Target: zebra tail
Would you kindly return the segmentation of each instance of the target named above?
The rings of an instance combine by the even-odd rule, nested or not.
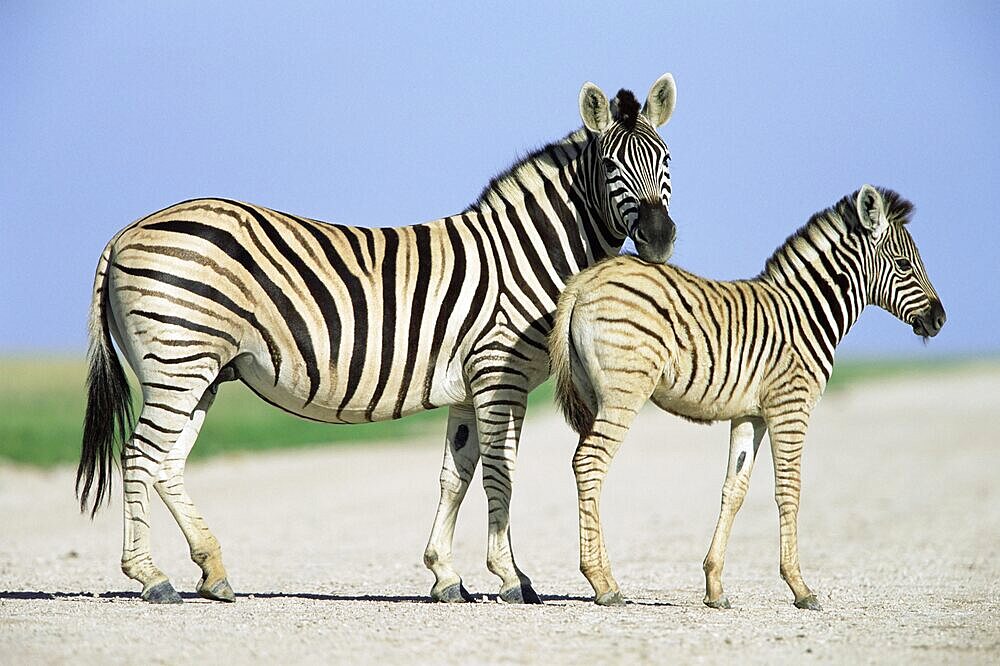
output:
[[[556,400],[568,424],[582,437],[589,435],[593,427],[595,416],[591,407],[574,381],[572,358],[575,353],[571,336],[571,326],[573,310],[577,301],[578,293],[571,281],[564,290],[558,301],[555,323],[549,337],[549,346],[551,369],[555,377],[555,394]],[[583,373],[577,372],[577,378],[582,378]]]
[[[89,337],[87,391],[87,403],[80,459],[76,479],[76,491],[82,512],[86,512],[93,492],[91,515],[93,519],[104,500],[110,501],[110,489],[115,458],[115,441],[125,442],[132,427],[133,415],[129,383],[112,342],[108,317],[107,275],[114,238],[104,250],[96,274],[89,320]]]

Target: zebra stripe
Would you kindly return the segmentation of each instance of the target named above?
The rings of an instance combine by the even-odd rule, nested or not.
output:
[[[945,314],[906,226],[913,207],[894,192],[866,186],[810,220],[773,253],[758,278],[725,283],[701,278],[674,266],[654,265],[627,257],[606,260],[572,278],[561,296],[550,344],[558,400],[570,424],[581,436],[573,461],[578,487],[582,570],[594,588],[598,604],[622,603],[621,591],[611,574],[599,518],[600,492],[607,469],[639,408],[649,399],[668,412],[699,422],[731,420],[730,460],[718,523],[705,564],[707,605],[729,607],[721,586],[721,573],[731,525],[743,500],[756,454],[765,431],[769,432],[775,471],[775,497],[779,509],[782,573],[799,607],[819,609],[817,600],[802,579],[798,558],[796,525],[800,490],[800,462],[809,416],[832,373],[834,350],[868,304],[876,304],[912,326],[916,335],[935,336],[945,322]]]
[[[357,423],[396,418],[444,405],[451,407],[438,512],[424,558],[437,579],[431,594],[437,599],[460,600],[467,596],[450,561],[455,517],[480,456],[489,504],[488,567],[501,578],[501,597],[511,601],[538,601],[529,579],[515,566],[508,535],[511,480],[526,397],[548,374],[547,340],[559,293],[569,275],[618,251],[629,232],[645,238],[640,250],[649,258],[669,257],[675,229],[666,211],[669,195],[668,151],[657,131],[673,111],[674,81],[667,74],[655,83],[643,111],[632,93],[622,90],[612,102],[590,83],[580,97],[585,127],[535,152],[492,180],[473,204],[460,214],[410,227],[372,229],[333,225],[229,199],[200,199],[183,202],[143,218],[117,234],[104,250],[97,271],[91,317],[91,390],[78,481],[82,508],[93,498],[95,512],[109,485],[115,426],[129,423],[127,392],[108,336],[113,335],[140,382],[145,404],[123,449],[126,532],[122,570],[143,584],[143,597],[156,602],[178,598],[166,576],[153,563],[148,546],[148,497],[155,488],[175,516],[204,575],[198,590],[210,598],[232,599],[218,544],[183,489],[183,467],[220,382],[240,379],[265,401],[302,417],[334,423]]]

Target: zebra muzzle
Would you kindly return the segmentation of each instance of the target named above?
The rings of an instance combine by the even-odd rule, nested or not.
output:
[[[663,203],[642,201],[639,207],[638,219],[634,226],[631,234],[639,257],[645,261],[652,263],[665,263],[671,257],[676,236],[676,226]]]
[[[943,327],[946,321],[946,313],[940,301],[932,299],[930,307],[915,316],[912,323],[914,333],[923,337],[934,337]]]

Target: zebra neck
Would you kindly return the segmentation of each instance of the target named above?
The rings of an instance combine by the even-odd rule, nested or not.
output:
[[[562,280],[601,259],[616,255],[622,247],[624,236],[619,236],[607,222],[608,212],[604,204],[603,181],[594,174],[601,173],[592,134],[583,128],[532,153],[493,179],[464,214],[496,223],[514,233],[504,233],[507,242],[518,246],[528,242],[547,255]]]
[[[868,301],[868,286],[862,270],[864,263],[862,252],[840,218],[818,215],[789,238],[769,259],[759,279],[777,289],[789,311],[789,320],[809,343],[813,356],[821,367],[824,381],[829,378],[832,367],[834,350],[857,320]]]

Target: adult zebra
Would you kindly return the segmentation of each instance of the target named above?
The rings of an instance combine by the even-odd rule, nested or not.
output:
[[[109,487],[116,439],[121,440],[125,523],[122,570],[143,585],[142,598],[152,602],[181,601],[167,576],[151,560],[147,503],[154,487],[178,523],[203,574],[197,591],[207,599],[234,600],[216,541],[184,489],[184,465],[220,383],[238,378],[267,401],[299,416],[334,423],[357,423],[396,418],[444,405],[450,405],[438,509],[423,560],[437,578],[430,594],[439,601],[471,600],[450,560],[457,511],[480,456],[489,509],[488,568],[501,579],[500,598],[510,602],[539,602],[528,578],[516,566],[510,545],[508,512],[512,476],[527,394],[548,376],[547,338],[561,287],[572,273],[619,251],[626,236],[634,239],[640,257],[663,262],[671,253],[676,229],[667,212],[670,190],[667,147],[655,130],[671,117],[675,100],[674,80],[668,73],[655,82],[642,109],[632,93],[622,89],[611,102],[594,84],[584,84],[578,101],[584,127],[526,157],[490,182],[474,204],[462,213],[422,225],[376,229],[331,225],[235,201],[208,198],[183,202],[139,220],[115,235],[103,252],[97,268],[89,323],[91,340],[87,414],[76,484],[82,510],[97,510]],[[141,384],[144,405],[132,431],[128,383],[112,344],[113,335]]]
[[[945,323],[945,313],[906,226],[913,207],[894,192],[867,186],[815,216],[776,250],[757,279],[730,282],[709,281],[672,266],[653,265],[625,257],[600,263],[572,278],[560,299],[550,345],[558,400],[569,422],[581,437],[573,461],[579,497],[581,570],[593,586],[598,604],[623,604],[623,597],[610,569],[600,523],[599,500],[606,471],[638,410],[649,399],[666,411],[699,422],[731,420],[730,454],[719,519],[705,563],[707,606],[730,607],[721,586],[721,574],[731,526],[744,497],[757,451],[765,431],[769,431],[775,470],[775,494],[780,516],[780,571],[800,608],[819,609],[820,605],[801,577],[797,545],[797,519],[800,485],[800,460],[809,416],[831,373],[835,348],[868,304],[876,304],[912,326],[917,335],[934,337]]]

